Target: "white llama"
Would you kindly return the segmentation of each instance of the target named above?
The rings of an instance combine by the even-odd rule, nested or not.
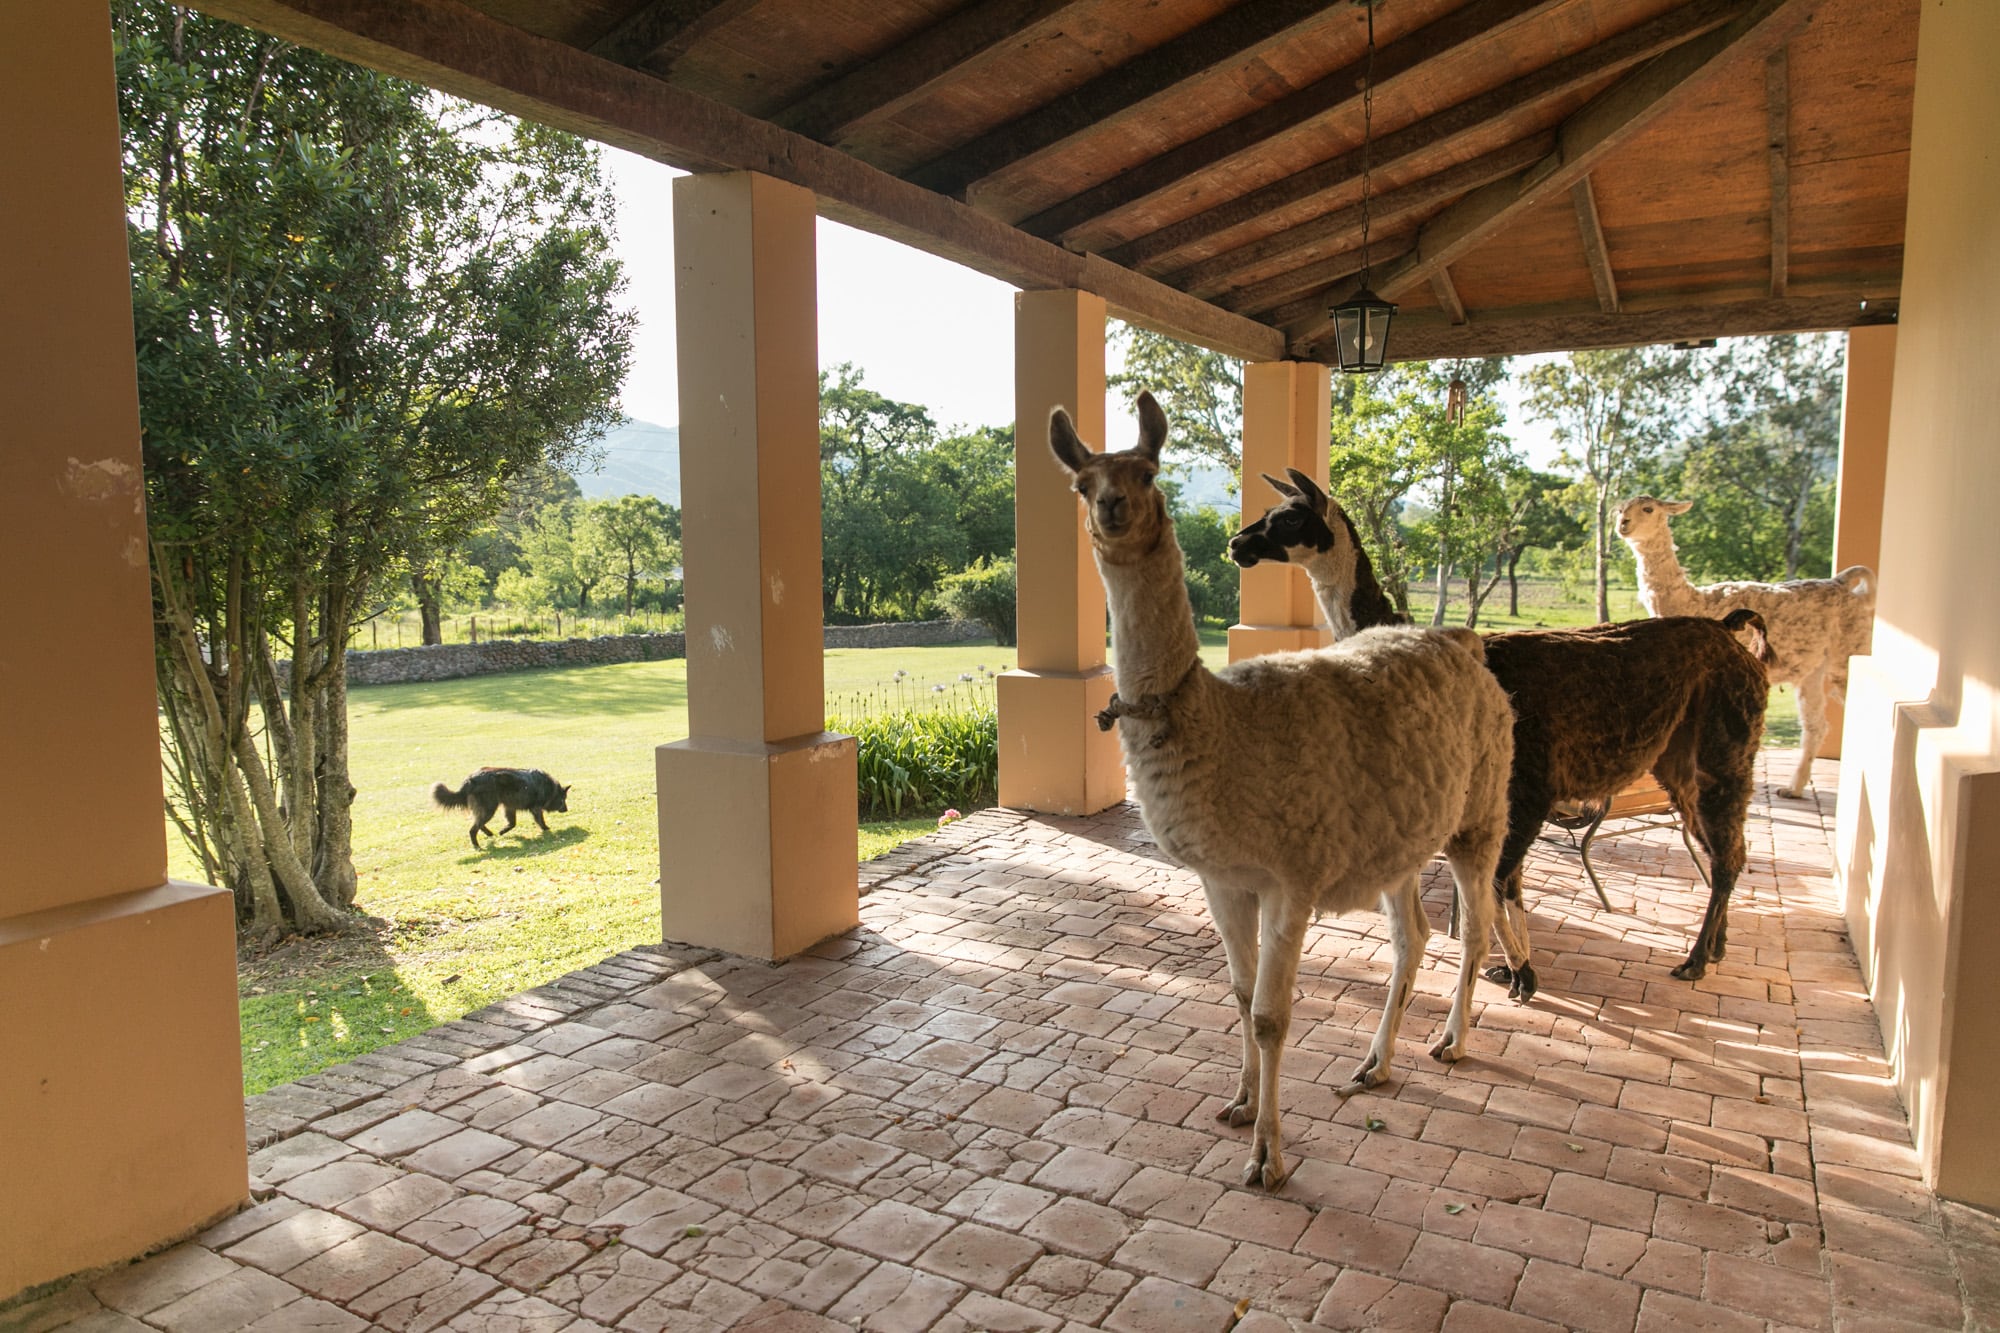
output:
[[[1784,795],[1802,798],[1811,779],[1812,763],[1827,731],[1826,707],[1843,701],[1850,655],[1868,652],[1874,613],[1876,576],[1867,566],[1849,566],[1828,579],[1807,579],[1781,583],[1731,582],[1692,586],[1678,560],[1669,525],[1671,517],[1688,511],[1693,504],[1640,495],[1624,502],[1618,510],[1618,531],[1636,556],[1640,600],[1652,617],[1687,615],[1720,618],[1741,607],[1762,615],[1775,659],[1769,670],[1771,682],[1796,685],[1803,735],[1798,765]]]
[[[1428,924],[1420,903],[1418,872],[1442,845],[1450,862],[1464,926],[1459,981],[1447,1023],[1431,1054],[1444,1062],[1464,1055],[1479,960],[1494,917],[1491,883],[1505,833],[1512,718],[1505,695],[1481,663],[1477,637],[1462,631],[1387,629],[1358,635],[1333,650],[1268,655],[1211,673],[1202,663],[1177,538],[1155,479],[1167,421],[1150,394],[1140,395],[1140,442],[1134,450],[1095,455],[1080,441],[1066,411],[1050,417],[1051,448],[1077,490],[1111,613],[1117,690],[1099,725],[1118,723],[1132,787],[1160,849],[1197,873],[1222,939],[1241,1021],[1242,1073],[1236,1093],[1216,1118],[1255,1126],[1244,1182],[1274,1189],[1285,1181],[1278,1111],[1279,1068],[1306,929],[1314,915],[1378,905],[1388,920],[1395,956],[1384,1012],[1370,1051],[1341,1095],[1385,1082]]]

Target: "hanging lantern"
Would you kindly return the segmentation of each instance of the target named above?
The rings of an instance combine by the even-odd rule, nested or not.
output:
[[[1461,378],[1454,377],[1448,385],[1446,403],[1446,418],[1448,423],[1454,426],[1463,426],[1467,405],[1467,386]]]
[[[1384,300],[1364,286],[1330,310],[1335,325],[1336,353],[1339,369],[1349,373],[1373,373],[1383,368],[1387,347],[1390,320],[1397,309],[1396,305]]]

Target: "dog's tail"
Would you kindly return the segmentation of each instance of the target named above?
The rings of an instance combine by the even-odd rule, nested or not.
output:
[[[1754,611],[1740,608],[1729,613],[1723,620],[1725,627],[1733,633],[1748,632],[1750,640],[1750,651],[1757,660],[1769,667],[1775,660],[1775,654],[1769,645],[1767,628],[1762,617]]]
[[[433,801],[439,806],[445,808],[463,808],[469,804],[469,783],[455,792],[441,782],[435,785],[432,792]]]

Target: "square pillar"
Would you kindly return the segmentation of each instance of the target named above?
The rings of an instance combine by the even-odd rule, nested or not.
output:
[[[20,9],[0,57],[0,179],[13,184],[0,225],[0,560],[37,574],[12,581],[0,627],[0,756],[33,790],[32,833],[13,839],[0,864],[0,1151],[0,1299],[71,1273],[128,1259],[189,1233],[248,1198],[231,894],[208,886],[168,884],[131,295],[109,13],[103,5],[57,4]]]
[[[1048,447],[1048,418],[1057,405],[1069,409],[1083,438],[1103,446],[1105,424],[1104,303],[1100,297],[1070,289],[1017,293],[1015,366],[1016,388],[1017,669],[1002,673],[997,683],[1000,741],[999,797],[1002,805],[1061,814],[1090,814],[1124,799],[1124,771],[1115,733],[1098,731],[1094,719],[1115,689],[1106,654],[1106,599],[1084,530],[1079,502]]]
[[[1320,364],[1285,361],[1245,364],[1244,373],[1241,495],[1243,523],[1252,522],[1278,501],[1261,474],[1283,477],[1288,466],[1312,476],[1323,488],[1328,481],[1330,436],[1330,368]],[[1234,662],[1266,653],[1320,647],[1330,642],[1306,573],[1292,564],[1263,563],[1241,571],[1240,622],[1228,630],[1229,661]]]
[[[1897,329],[1893,324],[1853,328],[1848,332],[1842,415],[1842,437],[1838,469],[1833,565],[1835,571],[1860,563],[1880,572],[1881,534]],[[1818,753],[1827,758],[1841,758],[1845,706],[1828,709],[1828,731]]]
[[[674,182],[684,551],[690,737],[656,749],[663,930],[668,939],[769,959],[788,956],[858,923],[856,741],[825,731],[814,196],[812,192],[754,172],[687,176]]]

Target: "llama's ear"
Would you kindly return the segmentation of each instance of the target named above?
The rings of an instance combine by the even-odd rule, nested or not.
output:
[[[1168,423],[1165,414],[1151,393],[1147,391],[1141,393],[1135,403],[1140,425],[1138,450],[1156,464],[1168,434]]]
[[[1684,513],[1691,509],[1693,501],[1672,501],[1662,500],[1658,502],[1661,509],[1669,515],[1676,515]]]
[[[1261,473],[1262,479],[1277,493],[1282,497],[1289,499],[1301,497],[1301,492],[1294,486],[1288,482],[1276,478],[1267,473]]]
[[[1294,468],[1287,467],[1287,473],[1300,494],[1321,518],[1325,519],[1328,513],[1328,498],[1326,494],[1310,476]]]
[[[1090,451],[1081,440],[1067,411],[1057,406],[1051,413],[1049,426],[1051,448],[1056,460],[1071,476],[1080,471],[1090,457]]]

